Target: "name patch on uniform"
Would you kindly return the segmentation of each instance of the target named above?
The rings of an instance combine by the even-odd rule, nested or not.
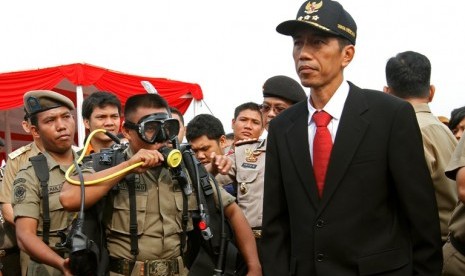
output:
[[[19,185],[14,187],[14,193],[15,203],[19,203],[23,201],[25,199],[26,195],[26,189],[23,185]]]
[[[145,183],[135,183],[135,190],[141,192],[145,192],[147,191],[147,187]],[[118,183],[118,188],[121,190],[126,190],[128,189],[127,184],[126,182],[122,182]]]
[[[26,179],[22,178],[18,178],[14,180],[13,185],[14,186],[18,184],[26,183]]]
[[[60,192],[63,186],[63,183],[58,185],[53,186],[49,186],[48,189],[49,194]]]
[[[251,169],[256,169],[257,165],[258,164],[243,163],[242,163],[241,167]]]

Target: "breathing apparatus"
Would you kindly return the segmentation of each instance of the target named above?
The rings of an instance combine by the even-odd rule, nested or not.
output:
[[[115,143],[110,149],[102,149],[100,153],[92,154],[93,167],[97,171],[114,166],[124,161],[125,157],[124,151],[127,146],[121,143],[119,139],[111,133],[103,129],[99,129],[92,132],[89,136],[78,160],[73,163],[67,171],[65,175],[66,180],[71,184],[81,186],[81,199],[80,210],[77,217],[73,222],[70,228],[67,236],[63,233],[60,234],[62,241],[57,247],[68,248],[70,255],[70,268],[74,275],[87,275],[92,276],[105,274],[106,265],[101,266],[100,263],[108,264],[108,258],[107,249],[103,247],[87,236],[84,230],[85,223],[99,223],[101,218],[90,210],[84,211],[85,205],[85,185],[92,185],[111,179],[127,172],[143,164],[143,162],[137,163],[118,172],[96,180],[84,182],[84,178],[78,163],[83,160],[93,136],[99,132],[103,132],[112,139]],[[179,130],[179,121],[167,118],[166,114],[155,113],[144,117],[136,124],[129,123],[130,127],[137,127],[138,134],[141,139],[148,143],[153,144],[166,141],[170,139],[176,140],[176,136]],[[163,166],[173,169],[179,166],[182,160],[181,152],[177,149],[164,146],[157,150],[164,156]],[[79,177],[79,181],[72,180],[69,176],[75,169]],[[102,210],[101,206],[94,210]],[[86,220],[86,214],[91,217]],[[171,144],[176,145],[175,140]]]
[[[171,118],[170,119],[166,113],[155,113],[142,117],[137,124],[127,121],[123,122],[125,127],[136,130],[140,138],[147,143],[152,144],[176,140],[176,137],[179,131],[179,122],[175,119]],[[176,147],[176,141],[173,148],[163,147],[158,150],[164,157],[163,165],[168,168],[174,168],[179,166],[182,160],[181,152]],[[139,162],[123,169],[123,170],[101,178],[90,181],[85,181],[83,185],[93,185],[116,177],[142,165],[144,162]],[[119,145],[120,141],[114,134],[102,129],[97,129],[90,134],[86,142],[81,155],[78,159],[78,163],[82,161],[89,146],[91,140],[94,135],[99,132],[103,132],[107,135]],[[103,150],[100,162],[108,165],[112,164],[115,165],[118,163],[111,162],[115,159],[113,154],[124,151],[124,148],[120,147],[115,149]],[[76,185],[80,185],[80,182],[70,178],[70,174],[76,169],[74,164],[66,171],[65,178],[71,184]]]

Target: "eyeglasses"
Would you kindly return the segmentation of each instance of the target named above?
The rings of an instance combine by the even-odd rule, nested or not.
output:
[[[271,106],[267,104],[261,104],[260,106],[259,104],[260,111],[263,113],[268,113],[272,108],[273,110],[273,112],[277,115],[282,112],[286,109],[287,109],[287,106],[277,105],[271,105]]]
[[[165,142],[169,140],[173,140],[177,136],[179,132],[179,120],[172,118],[168,118],[168,115],[165,113],[155,113],[144,116],[140,119],[137,124],[127,121],[124,122],[124,127],[131,129],[136,130],[140,138],[144,141],[150,144]]]

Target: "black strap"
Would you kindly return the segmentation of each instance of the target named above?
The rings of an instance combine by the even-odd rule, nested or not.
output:
[[[186,245],[187,235],[187,227],[189,218],[188,213],[188,200],[187,196],[183,191],[182,194],[183,201],[182,218],[182,222],[181,227],[182,225],[181,242],[181,256],[185,255],[184,254],[184,250]]]
[[[227,250],[225,258],[224,270],[224,274],[225,276],[230,275],[236,275],[237,265],[238,250],[236,246],[232,243],[230,241],[227,245]]]
[[[125,178],[126,183],[128,188],[129,197],[130,211],[130,230],[131,250],[131,254],[135,256],[138,255],[139,251],[138,246],[138,238],[137,233],[138,235],[137,214],[136,205],[135,188],[136,190],[135,183],[135,174],[128,174]]]
[[[39,179],[42,193],[43,218],[43,230],[42,234],[43,238],[43,242],[48,245],[49,243],[50,222],[49,201],[48,192],[49,170],[46,157],[42,154],[29,158],[32,164],[36,175]]]
[[[464,256],[465,256],[465,245],[461,242],[454,238],[452,234],[449,237],[450,241],[453,246],[458,252]]]

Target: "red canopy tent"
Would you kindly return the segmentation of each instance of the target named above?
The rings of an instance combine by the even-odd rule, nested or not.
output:
[[[31,141],[31,137],[23,132],[21,125],[21,121],[24,114],[23,109],[23,96],[26,91],[39,89],[52,90],[68,96],[76,105],[76,117],[78,124],[78,142],[81,146],[85,134],[81,116],[81,104],[84,96],[98,90],[108,91],[117,95],[123,105],[129,96],[136,94],[147,93],[140,81],[147,81],[153,85],[157,91],[161,95],[168,101],[169,105],[177,108],[183,113],[187,110],[193,99],[199,101],[203,99],[203,92],[198,84],[176,81],[163,78],[159,78],[131,75],[88,64],[77,63],[41,69],[4,73],[0,74],[0,137],[5,137],[8,152],[26,141]]]

